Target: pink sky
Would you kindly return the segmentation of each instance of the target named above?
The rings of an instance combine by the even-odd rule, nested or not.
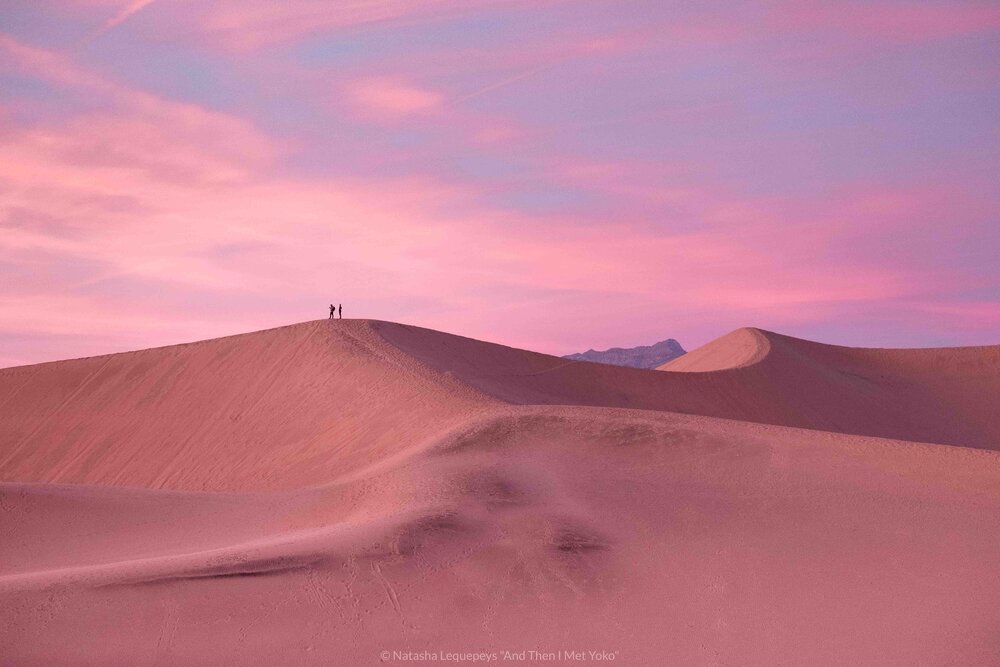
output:
[[[0,367],[216,336],[323,317],[329,301],[344,303],[346,315],[400,321],[556,354],[676,338],[690,349],[739,326],[756,326],[829,342],[877,347],[1000,343],[1000,163],[1000,7],[990,2],[620,2],[410,0],[403,2],[124,0],[43,0],[0,7]]]

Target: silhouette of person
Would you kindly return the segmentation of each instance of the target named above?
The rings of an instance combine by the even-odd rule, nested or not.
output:
[[[334,318],[336,309],[333,304],[330,304],[329,309],[330,311],[329,318],[332,319]]]
[[[342,304],[338,304],[338,313],[339,319],[342,319]]]

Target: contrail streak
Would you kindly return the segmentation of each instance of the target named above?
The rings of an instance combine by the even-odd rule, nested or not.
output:
[[[154,0],[135,0],[124,7],[115,15],[104,23],[84,40],[79,44],[78,48],[85,46],[97,38],[120,25],[132,16],[147,6],[156,1]]]
[[[151,4],[156,0],[136,0],[120,11],[117,15],[113,17],[102,26],[100,32],[105,32],[114,28],[145,7]]]
[[[462,96],[452,100],[450,104],[458,104],[504,87],[534,75],[539,72],[552,66],[547,64],[526,71],[488,86]]]

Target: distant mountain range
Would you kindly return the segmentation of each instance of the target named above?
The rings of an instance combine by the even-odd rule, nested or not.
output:
[[[579,361],[585,361],[637,368],[653,369],[686,353],[682,346],[674,339],[668,339],[651,345],[628,348],[613,348],[603,351],[589,350],[585,352],[566,355],[563,358]]]

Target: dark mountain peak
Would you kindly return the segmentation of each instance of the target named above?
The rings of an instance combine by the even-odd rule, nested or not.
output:
[[[667,339],[650,345],[627,348],[614,347],[603,351],[598,351],[591,349],[585,352],[565,355],[566,359],[648,369],[654,369],[666,362],[685,354],[683,347],[674,339]]]

